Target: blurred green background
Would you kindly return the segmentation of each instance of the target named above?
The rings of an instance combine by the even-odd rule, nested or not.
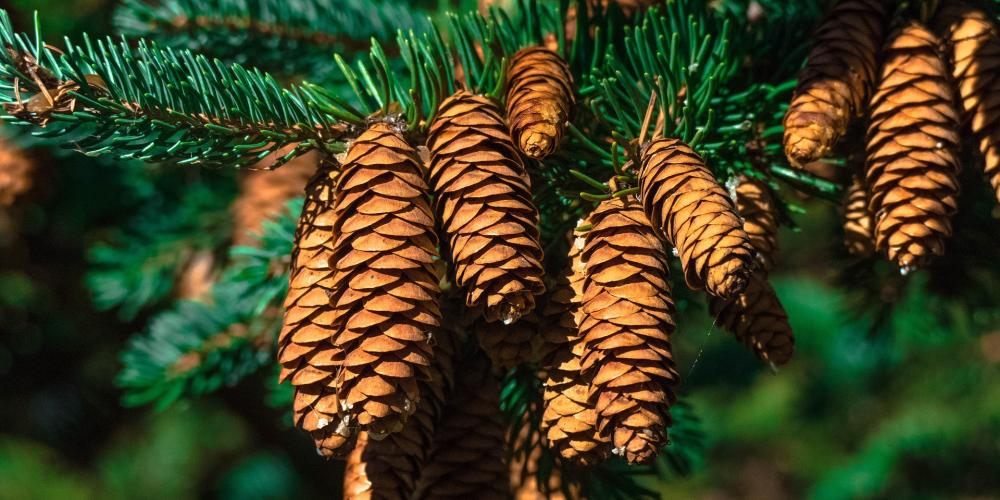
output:
[[[773,279],[797,335],[796,359],[775,374],[713,325],[700,304],[686,308],[675,343],[684,383],[683,395],[700,418],[707,445],[689,476],[649,485],[668,498],[747,499],[950,498],[1000,498],[1000,253],[1000,223],[993,205],[976,205],[955,225],[960,235],[933,270],[915,275],[904,286],[885,269],[862,268],[839,255],[838,209],[820,201],[802,200],[808,213],[795,217],[801,229],[782,232],[782,262]],[[84,278],[87,248],[135,210],[134,183],[117,165],[37,148],[30,151],[40,166],[35,189],[15,207],[0,210],[0,499],[230,498],[234,499],[337,498],[341,486],[337,467],[316,457],[308,438],[290,429],[282,410],[266,404],[268,372],[257,374],[257,380],[160,411],[123,407],[114,380],[120,368],[119,353],[128,338],[150,318],[142,313],[125,323],[113,312],[97,312]],[[103,0],[24,0],[0,3],[15,13],[20,29],[29,29],[32,9],[44,14],[48,35],[109,32],[111,2]],[[978,182],[968,182],[967,200],[990,199]],[[232,173],[184,171],[170,175],[228,178]]]

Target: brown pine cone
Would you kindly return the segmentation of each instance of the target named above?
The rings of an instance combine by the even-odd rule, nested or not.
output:
[[[649,219],[667,240],[676,247],[688,286],[694,289],[705,288],[710,294],[724,298],[733,296],[745,288],[754,263],[754,251],[748,236],[744,230],[734,204],[725,190],[717,182],[700,157],[687,145],[676,139],[655,139],[644,147],[639,175],[642,205]]]
[[[997,199],[1000,200],[1000,104],[992,96],[1000,95],[1000,31],[992,19],[986,13],[963,2],[955,0],[942,5],[936,20],[944,35],[947,51],[947,56],[958,91],[958,98],[966,120],[979,143],[979,148],[984,158],[984,172],[995,192]]]
[[[375,440],[401,429],[421,398],[418,381],[430,379],[433,354],[431,337],[441,324],[439,278],[433,266],[437,253],[433,219],[422,169],[415,149],[407,143],[395,125],[377,122],[355,140],[348,151],[336,187],[335,215],[337,239],[330,263],[337,269],[329,301],[334,306],[335,346],[345,352],[338,395],[351,422]]]
[[[256,244],[255,234],[260,233],[264,222],[270,220],[283,211],[289,200],[301,195],[307,183],[316,172],[319,159],[317,154],[311,153],[296,157],[276,170],[263,170],[247,172],[240,180],[240,194],[233,203],[231,209],[233,216],[233,244],[244,246]],[[273,158],[267,157],[258,164],[261,168],[274,162]]]
[[[513,453],[510,461],[510,486],[514,500],[566,500],[580,497],[579,484],[565,484],[559,463],[545,445],[542,434],[529,423],[521,427],[515,439],[507,441],[512,442]]]
[[[850,254],[859,258],[868,258],[874,254],[875,246],[873,231],[874,224],[872,215],[868,207],[868,196],[864,182],[860,177],[855,177],[846,193],[844,205],[844,244]]]
[[[17,198],[31,188],[33,183],[33,175],[35,168],[35,163],[18,148],[6,140],[0,140],[0,206],[10,206]]]
[[[476,354],[466,359],[456,370],[455,389],[449,396],[440,421],[435,431],[430,456],[421,473],[413,499],[505,499],[510,496],[508,474],[508,466],[505,462],[505,423],[499,407],[499,386],[491,374],[488,360]]]
[[[773,268],[778,252],[778,231],[777,208],[770,189],[764,181],[747,176],[741,176],[736,189],[736,205],[740,216],[743,220],[743,228],[757,254],[757,258],[764,272],[768,272]]]
[[[441,103],[430,129],[427,144],[431,154],[430,181],[436,197],[436,210],[443,233],[446,237],[457,284],[466,291],[466,304],[475,310],[482,310],[486,321],[501,321],[511,323],[534,309],[535,297],[544,291],[542,260],[538,229],[539,214],[531,200],[530,179],[509,137],[499,108],[487,98],[461,90]]]
[[[496,322],[491,323],[481,319],[474,324],[473,328],[478,338],[480,345],[487,354],[494,366],[504,369],[509,369],[532,360],[533,354],[532,340],[538,330],[538,318],[536,313],[532,312],[511,324]]]
[[[883,50],[884,62],[880,83],[870,105],[871,122],[867,134],[867,183],[869,190],[869,208],[875,216],[876,247],[899,265],[903,272],[926,265],[932,256],[944,254],[944,240],[951,235],[950,217],[957,211],[958,179],[958,115],[947,69],[937,50],[939,43],[932,33],[914,21],[894,31]]]
[[[824,20],[814,37],[814,45],[805,67],[800,74],[798,84],[784,120],[785,133],[784,140],[785,153],[793,165],[800,166],[826,156],[847,129],[851,120],[862,113],[877,76],[877,54],[883,39],[886,13],[882,0],[841,0]]]
[[[511,136],[514,142],[526,156],[540,161],[554,152],[561,142],[571,112],[575,104],[573,81],[569,68],[561,56],[550,50],[538,46],[523,48],[512,56],[506,75],[507,95],[507,115]]]
[[[595,403],[599,433],[611,439],[612,453],[622,456],[629,463],[644,463],[654,458],[667,441],[667,428],[671,423],[669,409],[676,399],[671,388],[680,381],[672,356],[669,338],[675,328],[673,318],[674,308],[669,287],[669,269],[663,247],[637,200],[624,197],[603,201],[590,216],[592,227],[587,236],[583,255],[586,265],[580,332],[584,337],[585,349],[581,367],[585,379],[592,381],[590,399]]]
[[[787,315],[775,292],[763,274],[754,274],[746,290],[730,301],[710,298],[709,303],[710,311],[720,326],[735,335],[736,339],[752,350],[762,360],[779,365],[787,363],[792,357],[794,350],[794,339]]]
[[[453,360],[456,338],[452,333],[441,329],[436,335],[435,355],[431,379],[419,382],[422,400],[417,404],[416,412],[409,418],[401,431],[391,434],[378,441],[369,438],[368,433],[361,433],[354,451],[349,455],[344,480],[344,498],[355,500],[377,498],[407,498],[415,490],[417,481],[431,449],[435,428],[442,415],[446,394],[452,386],[454,371]]]
[[[283,382],[290,380],[295,389],[294,414],[296,425],[311,434],[316,441],[318,453],[327,457],[344,457],[350,450],[349,442],[353,430],[338,417],[340,405],[336,395],[338,383],[337,374],[345,353],[330,340],[336,333],[333,323],[334,310],[328,301],[334,287],[334,271],[329,264],[335,240],[333,206],[335,174],[329,167],[318,171],[306,188],[306,198],[297,228],[291,266],[289,288],[284,304],[285,310],[283,327],[279,335],[277,356],[282,368],[280,377]]]
[[[585,273],[585,264],[582,258],[585,239],[578,235],[571,244],[566,268],[557,282],[543,311],[542,327],[539,334],[540,344],[538,357],[541,365],[547,372],[543,393],[543,412],[540,430],[544,435],[548,446],[569,461],[583,465],[592,465],[604,460],[609,452],[608,439],[598,434],[596,424],[597,415],[589,396],[589,381],[582,376],[581,367],[584,344],[578,326],[583,313],[579,310],[583,299],[583,288]]]

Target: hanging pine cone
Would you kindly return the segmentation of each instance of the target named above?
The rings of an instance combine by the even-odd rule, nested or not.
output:
[[[736,339],[748,347],[762,360],[779,365],[787,363],[792,357],[794,350],[794,339],[786,313],[775,292],[763,274],[753,274],[746,290],[731,300],[710,299],[709,306],[711,314],[716,318],[719,325],[735,335]]]
[[[378,441],[369,439],[368,433],[361,433],[354,450],[348,458],[344,479],[344,498],[355,500],[378,498],[407,498],[415,490],[417,481],[431,449],[435,428],[442,415],[446,392],[450,390],[454,374],[453,359],[456,338],[453,334],[442,329],[436,333],[435,357],[429,381],[419,381],[421,399],[414,414],[409,418],[401,431],[391,434]]]
[[[589,381],[582,376],[581,367],[584,344],[578,326],[582,315],[580,308],[583,298],[583,288],[585,273],[585,264],[582,257],[584,241],[583,236],[574,238],[570,246],[567,266],[552,291],[543,312],[539,351],[540,365],[548,369],[543,392],[543,413],[540,428],[549,446],[567,460],[583,465],[592,465],[604,460],[609,452],[608,440],[598,434],[596,425],[597,414],[589,398]]]
[[[575,102],[572,76],[566,63],[558,54],[544,47],[525,47],[512,56],[506,75],[507,95],[507,114],[511,136],[514,142],[526,156],[538,160],[543,159],[555,151],[560,143]]]
[[[542,257],[537,226],[540,217],[531,200],[530,179],[507,133],[504,121],[496,105],[487,98],[460,90],[441,104],[430,128],[427,144],[431,154],[430,180],[435,195],[438,219],[448,244],[457,284],[466,291],[466,303],[470,308],[482,310],[486,321],[512,322],[534,309],[535,296],[544,291]]]
[[[868,258],[874,254],[875,246],[873,231],[874,224],[873,219],[868,207],[868,197],[864,182],[861,178],[855,177],[848,189],[845,197],[844,210],[844,240],[845,246],[850,254],[859,258]]]
[[[474,324],[473,328],[479,340],[480,345],[490,358],[494,366],[504,369],[509,369],[532,360],[533,352],[532,341],[538,329],[538,319],[536,314],[532,312],[511,324],[496,322],[491,323],[481,319]]]
[[[731,297],[745,288],[754,262],[754,252],[748,236],[744,230],[734,204],[725,190],[717,182],[700,157],[690,147],[676,139],[656,139],[643,148],[641,168],[639,172],[642,205],[649,219],[671,244],[675,246],[683,268],[687,285],[693,289],[705,288],[710,294],[724,298]]]
[[[950,217],[957,211],[958,179],[958,117],[946,67],[937,52],[938,42],[934,35],[917,23],[913,22],[896,30],[890,37],[884,50],[884,63],[880,84],[871,102],[871,121],[867,136],[867,183],[869,190],[869,207],[876,220],[875,232],[877,249],[888,253],[889,259],[896,262],[904,272],[925,265],[932,256],[944,254],[944,239],[951,235]]]
[[[307,183],[317,170],[319,160],[318,155],[311,153],[294,158],[274,171],[264,170],[247,172],[241,179],[239,195],[231,207],[233,218],[233,245],[248,246],[256,244],[255,235],[260,233],[264,222],[270,220],[283,211],[289,200],[301,195]],[[270,156],[257,164],[262,169],[274,163],[275,158]]]
[[[0,206],[9,206],[21,195],[30,189],[33,183],[32,177],[36,164],[14,145],[5,140],[0,140]]]
[[[433,219],[417,151],[409,145],[393,125],[377,122],[352,143],[337,181],[337,194],[334,206],[337,238],[334,253],[330,260],[337,270],[329,301],[334,305],[335,345],[345,353],[338,395],[351,422],[377,440],[389,433],[398,432],[421,398],[417,381],[429,379],[432,354],[431,335],[441,325],[441,314],[437,303],[440,292],[433,261],[437,254]]]
[[[1000,31],[988,14],[963,2],[955,0],[942,5],[936,21],[943,31],[954,80],[957,85],[959,101],[966,120],[979,143],[979,149],[984,158],[985,175],[991,184],[999,201],[1000,199],[1000,104],[990,97],[1000,94]]]
[[[671,422],[668,408],[676,401],[671,387],[678,383],[679,377],[673,362],[669,338],[675,327],[673,319],[674,308],[668,284],[669,270],[663,247],[636,199],[617,198],[602,202],[590,216],[592,227],[587,236],[583,255],[586,265],[580,332],[584,337],[585,349],[581,367],[585,378],[591,381],[591,399],[595,404],[598,428],[602,436],[608,436],[612,444],[612,452],[625,458],[629,464],[648,462],[667,442],[667,428]]]
[[[862,113],[877,76],[877,53],[883,38],[886,13],[882,0],[841,0],[826,18],[815,35],[813,48],[809,55],[806,67],[800,72],[798,84],[784,120],[784,146],[787,157],[793,165],[800,166],[826,156],[838,140],[846,131],[851,120]]]
[[[307,186],[304,206],[298,225],[291,265],[289,289],[284,303],[285,311],[283,327],[279,335],[277,355],[282,368],[280,378],[283,382],[290,380],[295,389],[294,404],[294,417],[297,426],[310,433],[316,442],[318,452],[325,457],[341,457],[349,453],[352,430],[338,416],[340,406],[336,395],[338,383],[337,373],[343,361],[343,351],[331,341],[337,330],[332,326],[334,311],[328,298],[334,287],[334,272],[330,264],[335,239],[333,206],[335,173],[327,166],[319,170]]]
[[[456,369],[455,389],[448,398],[442,417],[435,431],[430,456],[421,474],[413,499],[505,499],[509,497],[508,466],[504,461],[505,425],[499,406],[499,387],[490,372],[488,360],[476,355],[467,359]]]
[[[741,176],[736,189],[736,205],[740,216],[743,220],[743,228],[757,254],[758,261],[765,272],[769,272],[773,268],[778,250],[778,230],[777,209],[774,199],[766,182],[749,176]]]
[[[510,486],[514,500],[566,500],[579,497],[579,484],[564,484],[559,462],[549,449],[545,446],[542,435],[529,422],[522,426],[514,439],[509,439],[513,452],[510,461]]]

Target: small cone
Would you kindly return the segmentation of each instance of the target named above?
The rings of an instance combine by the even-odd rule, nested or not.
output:
[[[580,332],[584,337],[585,349],[581,368],[585,378],[591,381],[590,401],[594,401],[600,435],[610,437],[613,453],[623,457],[629,464],[649,462],[668,441],[667,430],[671,422],[669,409],[676,399],[672,389],[679,381],[670,346],[670,336],[675,328],[673,318],[674,308],[668,284],[669,270],[663,247],[636,199],[614,198],[601,203],[590,217],[593,226],[587,236],[583,255],[586,265]]]
[[[783,365],[791,359],[794,351],[794,339],[786,313],[775,292],[763,274],[753,274],[747,289],[736,297],[728,301],[710,298],[709,302],[711,314],[716,318],[719,325],[735,335],[736,339],[752,350],[763,361]]]
[[[441,103],[430,129],[427,144],[431,154],[430,182],[436,197],[436,209],[441,229],[446,236],[456,283],[466,291],[466,304],[475,310],[482,310],[485,320],[511,323],[531,311],[535,305],[535,296],[544,292],[542,260],[538,229],[539,215],[531,200],[530,180],[509,137],[498,107],[487,98],[461,90]]]
[[[21,195],[28,191],[33,185],[32,175],[35,169],[35,163],[18,148],[8,141],[0,139],[0,206],[10,206]]]
[[[566,63],[557,53],[542,47],[525,47],[512,56],[506,75],[507,87],[507,116],[513,141],[526,156],[540,161],[555,151],[561,141],[575,101],[572,76]]]
[[[656,139],[644,147],[639,175],[642,205],[649,219],[667,240],[676,247],[688,286],[694,289],[705,288],[710,294],[724,298],[733,296],[745,288],[754,262],[754,251],[748,236],[744,230],[734,204],[726,192],[717,182],[700,157],[685,144],[675,139]]]
[[[381,498],[407,498],[414,491],[422,469],[430,453],[436,426],[442,415],[446,393],[452,385],[454,372],[453,361],[456,340],[453,334],[442,329],[436,334],[439,341],[435,346],[435,359],[432,368],[432,379],[420,382],[421,400],[415,412],[408,420],[400,432],[390,434],[380,441],[369,439],[368,433],[361,433],[354,450],[348,458],[344,481],[344,498],[354,500]]]
[[[280,377],[282,381],[290,381],[295,389],[294,404],[294,416],[296,425],[314,436],[319,454],[328,457],[344,457],[350,450],[350,443],[353,432],[338,416],[339,404],[336,394],[338,384],[337,373],[343,361],[343,351],[331,341],[337,330],[332,325],[334,311],[328,298],[334,287],[334,272],[329,263],[336,237],[334,231],[335,216],[332,209],[335,173],[327,166],[317,172],[306,188],[306,198],[297,228],[291,266],[289,288],[284,304],[285,310],[283,327],[279,335],[277,356],[282,368]]]
[[[549,447],[570,462],[585,465],[592,465],[603,461],[609,453],[608,439],[599,435],[597,431],[597,414],[589,398],[589,381],[580,373],[584,344],[578,326],[582,317],[580,308],[583,298],[583,289],[585,270],[583,255],[584,237],[573,238],[570,248],[567,269],[563,272],[551,293],[543,313],[539,352],[540,363],[547,371],[543,394],[543,413],[540,428]]]
[[[493,365],[502,369],[506,370],[531,361],[533,355],[532,340],[538,329],[538,316],[533,312],[508,325],[501,322],[490,323],[481,319],[477,321],[473,328],[479,340],[480,345],[489,357]]]
[[[337,238],[330,264],[337,270],[330,298],[316,297],[319,302],[327,300],[333,305],[334,345],[344,352],[338,395],[350,424],[368,432],[370,439],[378,440],[387,434],[400,431],[406,420],[416,409],[421,398],[418,381],[431,379],[432,335],[441,325],[439,278],[433,266],[437,254],[433,218],[417,152],[392,124],[376,123],[355,140],[348,151],[336,185],[337,194],[334,206]]]
[[[249,172],[240,179],[240,194],[231,207],[233,218],[233,245],[250,246],[256,243],[255,234],[260,233],[264,222],[270,220],[283,211],[289,200],[301,195],[307,183],[317,170],[319,159],[317,154],[309,153],[296,157],[274,171],[262,170]],[[275,162],[269,156],[258,164],[261,169]]]
[[[844,207],[844,244],[850,254],[859,258],[867,258],[874,255],[875,245],[873,230],[874,225],[872,216],[867,203],[868,195],[862,179],[855,177],[846,193]]]
[[[449,398],[434,435],[430,456],[422,471],[413,499],[505,499],[510,496],[507,464],[504,459],[505,425],[499,407],[499,386],[490,373],[488,361],[480,356],[472,356],[457,368],[456,386]]]
[[[926,265],[932,256],[944,254],[944,240],[951,235],[951,217],[957,211],[958,179],[958,116],[946,66],[937,53],[938,40],[927,30],[914,21],[896,30],[889,38],[884,51],[884,63],[879,86],[871,102],[871,121],[867,135],[867,168],[866,181],[869,191],[869,208],[875,216],[876,249],[884,252],[905,272]]]
[[[764,272],[768,272],[773,268],[778,252],[778,231],[777,208],[770,189],[765,182],[758,179],[742,175],[736,188],[738,213],[743,220],[743,228],[747,234],[752,245],[756,251],[758,260]]]
[[[846,131],[851,120],[862,113],[877,76],[877,54],[883,38],[886,13],[882,0],[841,0],[824,20],[814,37],[814,44],[806,65],[799,76],[798,84],[784,120],[784,146],[787,157],[793,165],[801,166],[826,156],[839,139]]]
[[[963,116],[979,143],[979,149],[984,158],[984,173],[1000,201],[1000,104],[994,96],[1000,95],[1000,31],[988,14],[961,1],[955,0],[944,3],[940,10],[936,22],[944,34],[947,49],[946,53],[958,91],[958,96]]]
[[[579,484],[565,484],[559,462],[543,442],[543,436],[529,424],[521,426],[516,438],[511,440],[513,451],[510,461],[510,486],[514,500],[567,500],[580,497]]]

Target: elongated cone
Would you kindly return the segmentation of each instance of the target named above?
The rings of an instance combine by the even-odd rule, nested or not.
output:
[[[586,265],[580,332],[584,337],[585,349],[581,368],[585,378],[591,381],[591,401],[595,402],[599,433],[611,439],[612,453],[622,456],[629,463],[645,463],[652,459],[667,442],[667,428],[671,423],[669,409],[676,399],[672,389],[679,381],[670,346],[670,336],[676,328],[673,319],[674,307],[668,283],[669,270],[664,249],[637,200],[628,198],[614,198],[601,203],[590,217],[592,228],[587,236],[583,255]]]
[[[329,300],[334,307],[335,345],[345,353],[338,395],[351,424],[369,432],[369,437],[376,440],[401,429],[421,399],[418,381],[431,378],[432,334],[441,324],[439,280],[433,262],[437,254],[433,220],[421,166],[415,149],[408,144],[394,125],[377,122],[352,143],[337,181],[337,194],[334,207],[337,239],[330,263],[337,269]]]
[[[706,167],[702,159],[687,145],[676,139],[655,139],[644,147],[639,175],[642,205],[649,219],[667,240],[676,247],[688,286],[694,289],[705,288],[710,294],[724,298],[733,296],[745,288],[754,262],[754,252],[749,238],[743,228],[734,203]]]
[[[877,54],[883,40],[886,9],[881,0],[841,0],[824,20],[814,37],[814,44],[806,65],[799,76],[798,84],[784,120],[784,146],[787,157],[793,165],[801,166],[826,156],[838,140],[846,131],[852,119],[862,114],[877,75]]]
[[[532,340],[538,328],[538,318],[536,313],[532,312],[511,324],[505,324],[501,322],[490,323],[483,320],[477,321],[473,328],[479,340],[480,345],[490,358],[494,366],[504,369],[509,369],[532,360],[533,353]]]
[[[30,189],[33,183],[32,175],[35,169],[35,163],[14,145],[5,140],[0,140],[0,206],[9,206],[21,195]]]
[[[532,427],[531,422],[524,422],[513,439],[508,439],[512,444],[512,456],[510,460],[510,487],[515,500],[565,500],[580,497],[579,485],[565,482],[561,470],[561,465],[551,450],[545,446],[542,434],[537,429]]]
[[[560,143],[575,102],[572,76],[566,63],[557,53],[542,47],[534,46],[523,48],[513,55],[506,73],[507,91],[507,116],[512,140],[527,157],[540,160],[554,152]]]
[[[289,200],[301,195],[307,183],[316,172],[319,161],[318,155],[310,153],[295,158],[274,171],[263,170],[249,172],[240,179],[240,193],[231,208],[233,216],[233,244],[246,246],[255,244],[254,235],[260,233],[264,222],[274,218],[283,211]],[[267,157],[257,165],[263,169],[274,162],[273,158]]]
[[[875,250],[875,244],[873,230],[874,225],[873,218],[868,206],[868,196],[863,179],[855,177],[848,189],[845,197],[844,210],[844,240],[845,246],[850,254],[856,257],[867,258],[873,255]]]
[[[339,416],[339,402],[336,395],[338,384],[337,373],[343,361],[344,353],[332,340],[337,331],[333,326],[334,309],[328,301],[334,287],[334,270],[329,266],[336,236],[334,229],[335,217],[332,207],[334,195],[335,173],[328,164],[323,166],[308,184],[302,213],[299,220],[292,257],[289,289],[284,304],[285,310],[283,327],[279,335],[277,356],[281,366],[281,381],[290,381],[295,388],[294,415],[296,425],[311,434],[316,442],[318,452],[325,457],[343,457],[349,452],[353,434],[352,429]]]
[[[736,203],[739,215],[743,220],[743,228],[757,254],[757,258],[764,272],[769,272],[773,267],[778,251],[778,230],[777,209],[774,199],[768,186],[764,181],[747,176],[741,176],[736,189]]]
[[[435,432],[430,457],[423,469],[413,499],[505,499],[509,497],[508,465],[504,461],[505,425],[499,407],[499,386],[491,374],[488,361],[483,356],[473,355],[458,365],[455,389],[449,397],[441,419]]]
[[[736,297],[728,301],[715,299],[709,299],[710,311],[724,329],[734,334],[737,340],[747,346],[763,361],[783,365],[790,360],[794,352],[794,339],[787,315],[775,292],[763,274],[753,274],[747,289]]]
[[[489,99],[460,90],[441,104],[430,128],[427,144],[431,154],[430,183],[436,198],[435,205],[441,229],[446,237],[457,284],[466,291],[466,303],[471,308],[481,310],[487,322],[501,320],[509,324],[534,309],[536,295],[544,292],[542,258],[537,226],[540,215],[531,200],[530,179],[510,139],[499,110]]]
[[[379,441],[368,439],[368,433],[361,433],[354,450],[348,458],[344,481],[344,498],[355,500],[381,498],[407,498],[414,491],[422,469],[430,453],[436,426],[442,415],[446,393],[451,389],[454,373],[453,360],[456,339],[452,332],[442,329],[436,333],[435,358],[432,367],[432,377],[428,380],[419,382],[422,397],[414,414],[409,418],[401,431],[391,434]]]
[[[940,9],[936,23],[944,34],[951,71],[958,90],[958,96],[964,119],[969,125],[979,144],[979,149],[984,158],[984,169],[985,175],[1000,201],[1000,102],[994,97],[1000,95],[1000,30],[988,14],[964,2],[954,0],[944,3]]]
[[[540,344],[538,348],[540,363],[547,371],[543,394],[543,412],[540,427],[548,446],[570,462],[586,465],[592,465],[604,460],[610,451],[609,440],[597,432],[597,415],[589,396],[589,382],[581,372],[582,357],[584,350],[583,338],[578,328],[582,315],[580,308],[582,303],[585,266],[582,256],[585,238],[573,235],[566,268],[555,285],[543,311],[543,318],[539,336]]]
[[[884,49],[884,63],[879,86],[871,102],[871,120],[867,135],[867,183],[869,191],[869,208],[875,216],[876,249],[884,252],[905,272],[927,264],[932,256],[944,254],[944,240],[951,235],[951,218],[957,209],[959,161],[957,155],[959,142],[958,115],[947,69],[937,50],[939,43],[932,33],[914,21],[894,31]]]

